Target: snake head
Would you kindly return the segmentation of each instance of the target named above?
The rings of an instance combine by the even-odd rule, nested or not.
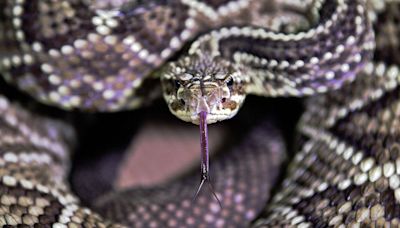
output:
[[[164,97],[171,112],[180,119],[195,124],[199,124],[199,112],[207,112],[207,124],[232,118],[237,113],[245,98],[244,88],[240,77],[241,73],[240,69],[229,62],[220,57],[211,56],[206,53],[202,54],[198,53],[184,56],[178,60],[167,65],[161,76]]]

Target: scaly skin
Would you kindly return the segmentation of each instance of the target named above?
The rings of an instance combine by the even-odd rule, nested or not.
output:
[[[307,110],[300,123],[299,128],[301,135],[300,149],[289,167],[289,172],[283,183],[282,191],[274,196],[272,202],[267,208],[262,219],[258,220],[255,227],[392,227],[400,227],[400,178],[400,153],[399,122],[400,108],[399,90],[400,74],[397,54],[399,47],[397,43],[399,28],[397,21],[400,17],[399,11],[400,7],[399,3],[390,3],[377,16],[375,26],[377,33],[377,50],[375,54],[375,62],[369,62],[353,83],[345,86],[339,90],[325,95],[312,98],[307,103]]]
[[[197,39],[191,46],[188,54],[183,56],[175,62],[169,63],[161,78],[164,89],[164,97],[172,113],[182,120],[198,124],[199,120],[198,116],[199,110],[208,110],[208,124],[231,118],[238,112],[247,94],[254,94],[266,96],[305,96],[339,88],[346,82],[354,80],[356,74],[371,57],[374,46],[374,36],[367,15],[366,1],[360,1],[327,1],[319,7],[319,19],[317,24],[310,27],[307,31],[290,34],[281,33],[258,27],[242,26],[223,27],[213,31]]]
[[[68,125],[36,115],[27,111],[3,97],[0,97],[0,127],[1,131],[0,152],[0,225],[28,227],[119,227],[118,223],[131,227],[240,227],[247,226],[263,208],[269,196],[269,192],[279,172],[279,168],[285,153],[285,147],[280,133],[275,126],[266,122],[251,130],[248,136],[238,147],[226,152],[212,166],[213,173],[212,180],[216,192],[223,205],[222,210],[213,197],[204,191],[199,196],[196,203],[192,203],[193,192],[198,180],[198,175],[189,176],[152,189],[133,189],[120,192],[112,192],[98,199],[93,209],[83,207],[76,196],[70,191],[67,179],[70,163],[72,142],[74,141],[74,133]]]
[[[343,88],[311,99],[299,129],[302,134],[302,148],[295,158],[281,192],[274,196],[273,203],[267,207],[265,216],[256,222],[256,226],[332,226],[366,224],[387,224],[398,225],[399,198],[397,129],[397,98],[398,68],[370,63],[366,65],[375,43],[368,18],[365,1],[329,1],[321,7],[319,26],[301,35],[286,35],[260,30],[234,27],[217,29],[199,38],[183,58],[197,56],[203,62],[208,51],[233,65],[240,62],[249,79],[242,77],[245,88],[233,92],[252,93],[270,96],[287,95],[306,95],[329,90]],[[156,2],[138,3],[142,7],[130,8],[115,16],[109,11],[95,11],[91,8],[85,8],[80,1],[52,2],[53,7],[70,19],[61,20],[57,37],[45,16],[39,21],[35,14],[39,10],[47,11],[46,2],[30,1],[26,7],[8,7],[11,1],[0,2],[2,28],[8,32],[0,38],[2,44],[1,71],[5,78],[38,99],[65,108],[107,111],[130,108],[150,99],[149,94],[158,83],[142,83],[152,79],[149,73],[157,69],[189,40],[196,37],[199,32],[226,25],[227,21],[210,9],[228,1],[208,1],[212,7],[208,8],[193,0],[188,0],[171,5]],[[28,224],[64,226],[68,225],[107,226],[112,224],[89,210],[81,207],[68,189],[65,179],[69,162],[69,153],[66,145],[70,136],[54,124],[14,107],[3,98],[0,103],[4,114],[1,118],[2,139],[7,147],[1,153],[1,210],[0,223],[5,225]],[[126,224],[149,226],[151,221],[164,225],[160,214],[178,209],[176,201],[169,204],[161,201],[164,190],[154,190],[154,192],[138,193],[151,197],[142,201],[126,201],[127,196],[131,197],[132,192],[112,194],[99,202],[100,211],[110,219]],[[265,202],[271,178],[264,169],[268,168],[265,151],[272,148],[269,142],[281,142],[275,138],[256,150],[246,143],[243,148],[261,157],[240,160],[236,166],[244,165],[253,178],[260,178],[256,183],[256,201]],[[202,211],[194,206],[192,212],[184,210],[182,222],[175,213],[170,226],[201,224],[225,226],[238,221],[229,219],[221,220],[216,216],[205,217],[210,210]],[[244,206],[228,208],[227,214],[239,211],[241,226],[253,219],[261,207],[252,205],[253,200],[242,201]],[[132,19],[143,20],[145,25],[164,27],[162,38],[150,43],[154,29],[139,29]],[[396,64],[397,57],[378,45],[386,46],[377,35],[378,60]],[[181,14],[174,16],[172,26],[159,23],[148,14],[153,11],[158,15],[166,15],[175,10]],[[216,169],[229,170],[222,173],[236,177],[241,173],[234,165],[216,165]],[[120,209],[131,209],[146,216],[121,217]],[[256,130],[255,136],[249,136],[248,142],[261,144],[271,134],[259,139],[260,132]],[[152,201],[160,202],[162,210],[156,210],[154,220],[145,218],[153,216],[146,207],[154,208]],[[216,177],[216,186],[228,184],[226,176]],[[187,184],[183,181],[167,187],[171,192]],[[249,9],[245,7],[237,11],[228,11],[229,15],[239,15]],[[26,26],[31,21],[41,22],[43,26]],[[238,102],[235,107],[228,105],[234,114],[242,103]],[[247,189],[240,189],[239,194],[254,194]],[[332,13],[336,7],[344,13],[336,16]],[[137,31],[135,39],[125,37],[133,31]],[[232,22],[245,27],[248,20]],[[395,40],[388,47],[396,47],[396,36],[389,36]],[[62,27],[64,21],[78,26]],[[203,215],[191,220],[190,213]],[[223,211],[215,210],[214,212],[224,217]],[[235,164],[235,150],[230,164]],[[383,30],[392,35],[393,28]],[[205,206],[214,201],[204,199]],[[240,184],[233,183],[232,188],[239,188]],[[355,80],[350,86],[342,83]],[[254,180],[245,175],[244,181]],[[249,39],[254,46],[246,46]],[[382,19],[382,25],[391,23]],[[398,17],[394,10],[392,19]],[[146,42],[137,45],[139,39]],[[190,15],[189,8],[196,12]],[[78,28],[85,28],[84,34]],[[35,9],[35,4],[43,5]],[[261,132],[269,131],[262,127]],[[184,69],[192,67],[189,63]],[[253,18],[249,21],[260,22]],[[184,198],[187,194],[178,194]]]

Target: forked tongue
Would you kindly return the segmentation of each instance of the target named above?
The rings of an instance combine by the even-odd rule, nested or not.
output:
[[[222,209],[222,205],[215,192],[211,184],[209,174],[209,156],[208,139],[207,118],[207,112],[205,111],[200,111],[199,114],[200,137],[201,149],[201,179],[200,184],[194,196],[193,201],[195,201],[202,188],[206,182],[208,186],[213,195],[218,202]]]

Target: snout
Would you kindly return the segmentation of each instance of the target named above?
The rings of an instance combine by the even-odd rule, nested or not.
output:
[[[189,88],[183,89],[180,91],[178,91],[178,98],[184,102],[185,106],[185,110],[175,113],[177,117],[185,121],[191,122],[195,124],[199,124],[199,116],[198,116],[200,112],[207,112],[207,123],[209,124],[228,119],[234,116],[237,112],[239,106],[237,102],[241,102],[243,99],[234,97],[237,101],[232,100],[230,92],[228,87],[215,84],[211,83],[201,85],[194,85]]]

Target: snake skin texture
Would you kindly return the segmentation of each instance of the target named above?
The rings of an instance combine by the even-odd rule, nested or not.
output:
[[[160,94],[158,69],[195,38],[187,54],[214,52],[233,62],[239,62],[248,66],[249,78],[242,81],[249,84],[242,93],[270,96],[307,95],[319,93],[308,100],[306,111],[299,125],[300,148],[290,166],[280,191],[275,194],[260,217],[256,217],[265,205],[281,158],[271,161],[272,154],[283,153],[284,147],[278,130],[266,123],[252,130],[241,145],[223,156],[212,166],[216,174],[213,180],[216,191],[225,206],[221,210],[211,197],[201,196],[196,206],[191,204],[193,178],[184,178],[160,188],[112,193],[101,198],[93,209],[82,207],[77,198],[70,192],[66,179],[70,165],[71,145],[75,140],[73,130],[66,124],[30,113],[3,97],[0,98],[0,194],[0,224],[6,227],[120,227],[119,223],[131,227],[244,227],[255,219],[254,227],[319,227],[400,226],[400,147],[398,143],[399,107],[398,27],[400,3],[393,1],[388,2],[355,0],[317,1],[311,11],[318,17],[316,24],[304,32],[289,34],[274,31],[287,29],[288,21],[300,19],[293,12],[280,19],[264,15],[259,1],[229,0],[136,1],[122,6],[118,2],[98,1],[40,1],[8,0],[0,2],[0,72],[6,80],[42,102],[68,109],[78,108],[91,111],[112,111],[137,107]],[[259,28],[266,17],[272,31]],[[278,4],[302,8],[288,0]],[[375,39],[369,19],[375,19]],[[375,59],[369,63],[375,45]]]
[[[73,129],[62,123],[33,115],[17,105],[10,103],[3,95],[0,99],[1,107],[1,145],[2,150],[0,158],[1,168],[0,200],[1,204],[0,223],[3,227],[61,227],[63,222],[68,223],[70,227],[77,227],[82,224],[88,227],[100,227],[105,225],[97,214],[93,214],[87,209],[77,206],[78,200],[69,190],[65,180],[70,164],[69,146],[73,141]]]
[[[130,4],[122,4],[118,10],[112,10],[116,7],[100,7],[90,1],[75,0],[71,1],[19,1],[7,0],[0,3],[3,35],[0,39],[2,50],[0,69],[4,78],[40,101],[67,109],[79,108],[85,110],[110,111],[137,107],[145,101],[149,101],[157,92],[157,72],[151,73],[159,68],[188,42],[203,33],[208,33],[193,44],[190,53],[196,52],[198,46],[201,54],[205,54],[202,48],[209,39],[218,43],[217,50],[224,58],[250,66],[252,70],[240,76],[241,83],[246,84],[250,83],[243,92],[237,87],[235,91],[273,96],[284,95],[299,95],[323,92],[330,88],[338,88],[345,81],[352,80],[356,72],[370,56],[373,45],[373,35],[369,21],[366,17],[365,0],[327,1],[320,8],[318,23],[307,31],[294,34],[287,34],[265,30],[258,24],[263,14],[262,10],[269,5],[260,5],[259,1],[242,0],[232,1],[199,1],[193,0],[145,1],[134,1]],[[220,28],[213,32],[209,32],[214,28]],[[338,62],[347,64],[338,66]]]
[[[134,1],[118,11],[113,10],[116,6],[109,1],[83,1],[79,0],[69,1],[7,1],[0,2],[1,33],[0,37],[1,55],[0,68],[4,78],[40,101],[67,109],[79,108],[85,110],[110,111],[137,107],[144,102],[150,101],[152,97],[160,94],[158,79],[154,80],[151,73],[159,67],[188,41],[203,32],[228,23],[227,19],[230,14],[249,13],[251,2],[240,0],[226,6],[224,1],[208,1],[211,6],[194,1]],[[207,17],[210,12],[217,14],[217,19]],[[264,18],[272,24],[277,22],[269,18]],[[237,24],[244,24],[239,19]],[[253,21],[246,17],[245,21]]]
[[[0,126],[2,130],[0,160],[1,164],[0,171],[1,176],[0,189],[0,225],[7,227],[120,227],[116,222],[132,227],[239,227],[248,225],[262,209],[268,197],[269,190],[279,172],[279,165],[285,152],[285,147],[279,131],[271,124],[263,123],[249,132],[250,141],[246,140],[232,151],[224,154],[213,167],[213,185],[224,206],[222,209],[211,195],[201,194],[195,203],[192,203],[193,189],[198,179],[191,176],[154,189],[139,189],[111,193],[99,199],[93,210],[102,213],[103,217],[80,205],[78,199],[70,191],[66,180],[69,168],[70,148],[74,140],[72,128],[59,122],[35,116],[1,96],[0,101]],[[271,140],[261,140],[267,137]]]
[[[319,227],[335,226],[352,227],[366,226],[385,227],[399,227],[399,184],[398,115],[398,85],[399,75],[397,66],[388,66],[370,63],[363,72],[361,77],[352,84],[343,88],[340,93],[331,93],[321,97],[317,97],[309,101],[309,109],[303,117],[300,127],[303,142],[301,148],[290,167],[288,178],[284,182],[283,191],[275,196],[273,202],[268,208],[268,218],[257,223],[261,227],[280,226]]]
[[[305,32],[289,34],[273,32],[266,28],[243,26],[223,27],[201,37],[191,46],[188,55],[184,55],[177,61],[169,64],[169,68],[162,77],[165,99],[169,105],[171,112],[184,121],[198,123],[198,110],[206,109],[208,113],[208,124],[231,118],[235,115],[241,106],[247,94],[254,94],[268,96],[304,96],[338,88],[345,82],[354,80],[356,73],[371,56],[374,45],[370,21],[368,19],[365,1],[325,1],[317,11],[319,18],[318,23]],[[201,101],[201,96],[206,96],[205,102]],[[198,107],[203,103],[207,103],[206,107]]]
[[[267,206],[266,218],[260,220],[256,223],[256,227],[400,227],[400,183],[399,110],[399,83],[400,76],[397,56],[399,48],[397,39],[399,30],[398,24],[400,6],[398,2],[389,4],[377,16],[376,28],[377,34],[377,49],[374,62],[368,63],[354,83],[345,86],[338,91],[310,99],[307,103],[307,110],[302,119],[299,128],[301,135],[301,144],[300,149],[289,168],[289,173],[282,186],[282,191],[275,195],[271,204]]]
[[[131,190],[109,194],[99,199],[94,208],[106,217],[132,227],[243,227],[249,224],[263,208],[263,202],[267,201],[270,189],[279,172],[279,166],[282,162],[285,149],[280,133],[271,124],[261,123],[258,127],[252,130],[248,136],[254,141],[246,140],[231,152],[225,154],[213,163],[213,187],[221,201],[222,209],[209,192],[203,191],[198,197],[196,202],[192,203],[194,186],[198,183],[197,175],[188,177],[152,190],[147,189]],[[271,140],[260,140],[268,136]]]

